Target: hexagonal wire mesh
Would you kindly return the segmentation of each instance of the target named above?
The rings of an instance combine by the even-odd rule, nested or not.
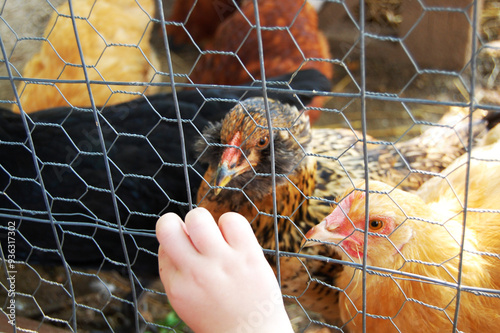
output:
[[[0,124],[0,196],[2,331],[10,330],[12,317],[19,331],[189,331],[169,306],[158,279],[154,226],[158,217],[170,210],[183,216],[194,205],[239,209],[247,216],[278,275],[295,331],[412,331],[416,325],[430,331],[429,323],[450,331],[458,328],[464,331],[498,327],[498,320],[487,316],[497,310],[499,295],[494,268],[499,258],[494,238],[500,210],[493,197],[497,177],[480,178],[498,166],[497,147],[482,153],[495,139],[495,133],[485,136],[499,112],[498,79],[500,6],[494,1],[397,1],[249,1],[57,0],[3,1],[0,12],[2,117]],[[267,147],[268,157],[253,165],[243,182],[232,181],[219,197],[212,195],[217,187],[207,170],[207,162],[230,142],[211,141],[204,131],[210,122],[220,121],[230,108],[251,96],[263,97],[261,120],[271,116],[278,100],[307,110],[314,128],[302,137],[296,131],[304,113],[287,122],[285,116],[272,116],[274,151]],[[306,232],[330,214],[341,217],[351,233],[322,241],[335,241],[335,246],[300,247]],[[356,178],[368,178],[374,192],[366,195],[339,196]],[[429,210],[415,208],[417,199],[394,189],[413,191],[430,204]],[[356,208],[363,211],[365,201],[375,219],[355,218]],[[443,174],[439,172],[474,146],[479,156],[466,155]],[[254,162],[245,143],[239,149],[246,154],[245,161]],[[193,141],[209,142],[205,149],[193,149]],[[296,155],[282,155],[283,140]],[[390,188],[379,188],[376,179],[389,183]],[[482,161],[468,172],[471,159]],[[333,86],[321,85],[323,74]],[[317,184],[311,185],[310,165]],[[464,220],[470,228],[462,234]],[[358,232],[370,226],[372,233]],[[480,308],[470,315],[470,307]],[[450,215],[435,215],[448,210]]]

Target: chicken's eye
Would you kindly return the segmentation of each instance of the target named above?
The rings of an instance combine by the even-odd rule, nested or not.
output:
[[[262,149],[267,147],[267,146],[269,142],[269,137],[267,136],[260,138],[259,142],[257,144],[258,148]]]
[[[382,221],[378,220],[372,220],[369,225],[371,230],[378,230],[382,228],[384,224]]]

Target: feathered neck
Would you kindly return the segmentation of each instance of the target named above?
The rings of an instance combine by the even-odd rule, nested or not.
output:
[[[410,230],[411,238],[401,249],[399,253],[382,257],[378,260],[370,260],[367,265],[392,269],[402,272],[403,274],[380,272],[366,274],[367,313],[393,319],[380,320],[368,317],[367,331],[395,331],[394,325],[402,325],[417,318],[419,330],[426,331],[438,331],[452,327],[450,320],[454,315],[457,290],[450,286],[458,282],[462,230],[461,215],[456,215],[454,219],[444,219],[441,212],[429,209],[426,214],[421,215],[423,219],[408,219],[403,227]],[[462,284],[470,286],[492,287],[493,281],[487,270],[489,266],[487,260],[482,256],[475,254],[477,241],[475,232],[467,229],[464,248]],[[345,292],[340,296],[342,320],[349,321],[362,306],[362,271],[346,265],[338,281],[339,288],[345,288]],[[485,297],[475,300],[476,295],[464,292],[463,301],[481,304],[492,301]],[[360,318],[355,318],[350,327],[353,332],[359,331],[361,324]],[[431,282],[435,280],[444,281],[448,286]],[[420,279],[414,275],[425,277]],[[405,276],[409,272],[412,276]]]
[[[208,162],[209,168],[204,176],[205,180],[198,191],[198,199],[200,206],[206,207],[217,217],[228,211],[236,211],[244,215],[251,223],[262,246],[274,249],[273,187],[270,175],[272,162],[270,145],[262,149],[256,148],[256,144],[263,136],[268,135],[267,126],[266,107],[262,98],[251,98],[234,107],[221,123],[215,124],[204,131],[204,141],[197,144],[199,151],[203,152],[202,161]],[[269,108],[273,127],[274,159],[276,175],[276,195],[278,222],[278,232],[280,236],[280,247],[286,251],[294,251],[298,249],[303,233],[307,231],[307,226],[296,225],[293,221],[300,221],[307,210],[307,198],[313,194],[316,168],[316,159],[310,153],[311,131],[308,117],[292,106],[269,100]],[[211,190],[209,185],[213,179],[225,148],[224,146],[237,132],[241,133],[241,150],[247,158],[253,158],[253,170],[237,175],[226,185],[234,189],[221,190],[218,194]]]

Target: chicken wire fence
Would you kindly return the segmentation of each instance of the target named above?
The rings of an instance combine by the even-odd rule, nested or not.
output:
[[[414,191],[425,179],[435,176],[461,154],[496,137],[485,135],[499,110],[498,77],[500,7],[496,1],[287,1],[162,1],[145,0],[3,1],[0,10],[1,79],[0,178],[2,331],[102,331],[189,332],[168,303],[158,278],[155,221],[169,210],[182,216],[198,203],[199,186],[218,187],[204,180],[206,151],[193,149],[193,141],[203,140],[208,123],[220,121],[229,110],[251,96],[263,96],[268,116],[276,100],[297,105],[307,111],[313,124],[312,136],[323,134],[323,146],[303,149],[304,157],[293,163],[296,167],[309,158],[318,158],[317,178],[327,179],[316,187],[325,196],[303,193],[296,197],[280,192],[282,182],[294,183],[293,169],[284,175],[277,172],[279,160],[268,170],[266,186],[271,186],[272,210],[262,209],[260,198],[252,198],[251,184],[230,188],[256,208],[249,221],[269,216],[274,224],[255,232],[273,234],[263,248],[277,270],[295,331],[356,331],[375,326],[370,320],[385,320],[397,331],[412,331],[412,320],[399,321],[398,314],[418,305],[447,317],[450,332],[462,314],[457,304],[470,301],[470,296],[498,300],[496,285],[480,286],[462,285],[461,260],[454,278],[444,279],[401,271],[396,267],[377,267],[364,260],[343,260],[327,252],[309,252],[300,246],[309,228],[298,219],[300,208],[319,202],[319,216],[304,215],[318,224],[339,202],[332,188],[351,184],[351,177],[375,173],[380,180],[392,180],[393,186]],[[422,281],[439,289],[454,289],[454,296],[444,304],[404,295],[403,305],[390,314],[371,311],[369,279],[373,276]],[[361,304],[348,292],[351,285],[337,286],[338,263],[360,269]],[[328,145],[340,138],[339,128],[346,128],[351,139],[337,151]],[[280,211],[282,199],[298,200],[289,216]],[[346,295],[340,301],[354,319],[338,317],[337,294]],[[273,235],[284,222],[300,237]],[[449,109],[461,110],[451,123],[437,122]],[[498,216],[498,205],[479,209],[487,216]],[[430,138],[423,136],[428,127],[448,134]],[[423,164],[413,165],[420,150],[427,154]],[[471,251],[459,245],[456,259]],[[477,181],[474,174],[466,173],[466,183]],[[492,169],[499,159],[491,151]],[[393,159],[386,159],[380,148],[390,152]],[[498,253],[486,253],[487,258],[498,259]],[[322,74],[332,86],[323,86]],[[292,123],[286,132],[294,136]],[[285,259],[295,260],[290,267]],[[444,263],[433,265],[448,269]]]

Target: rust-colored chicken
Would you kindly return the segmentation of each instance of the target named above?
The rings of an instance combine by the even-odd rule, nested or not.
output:
[[[151,17],[154,15],[155,7],[153,0],[82,0],[73,2],[76,25],[90,81],[130,82],[153,82],[159,63],[149,41],[152,29]],[[43,35],[48,39],[42,43],[40,51],[25,65],[22,74],[24,78],[59,80],[85,80],[82,63],[78,49],[68,3],[64,3],[53,14]],[[19,86],[21,104],[24,111],[28,113],[58,106],[91,106],[87,83],[43,83],[23,82]],[[155,86],[131,85],[91,84],[92,92],[96,105],[117,104],[137,98],[140,93],[152,94],[158,90]],[[12,110],[19,112],[17,103]]]
[[[212,39],[219,25],[236,10],[235,3],[231,0],[176,0],[173,5],[171,14],[167,21],[175,22],[179,25],[172,25],[167,27],[167,32],[171,42],[175,46],[189,45],[192,38],[197,46],[203,47],[206,43]],[[236,1],[238,4],[240,1]]]
[[[351,181],[364,176],[361,134],[347,129],[311,129],[306,115],[295,108],[271,100],[269,105],[273,126],[276,178],[277,227],[280,251],[298,252],[305,232],[318,223],[331,212],[331,203]],[[271,153],[264,101],[260,98],[245,101],[231,111],[222,122],[211,127],[204,132],[205,140],[200,143],[203,153],[201,160],[209,164],[198,193],[199,205],[208,208],[217,218],[226,211],[235,211],[242,213],[250,221],[258,239],[264,248],[275,249],[275,234],[271,174]],[[463,142],[468,132],[467,114],[455,109],[443,118],[442,126],[431,127],[420,136],[409,141],[383,145],[368,144],[368,159],[371,178],[385,181],[414,191],[430,176],[422,171],[439,172],[464,152]],[[338,311],[336,299],[339,294],[324,284],[334,284],[335,271],[341,270],[339,265],[325,265],[321,262],[313,261],[306,262],[306,268],[297,258],[281,258],[283,292],[298,297],[302,305],[325,316],[329,322],[335,322]],[[480,136],[485,130],[486,121],[477,113],[474,120],[473,137]],[[307,249],[312,254],[318,254],[317,249]],[[330,252],[321,252],[325,255],[334,255]],[[309,274],[320,282],[311,280]],[[374,142],[374,138],[366,138]]]
[[[282,1],[258,1],[262,40],[264,65],[266,77],[277,76],[303,69],[317,69],[331,81],[333,74],[333,66],[329,60],[331,56],[326,38],[318,28],[318,18],[316,10],[309,2],[302,0]],[[255,18],[253,1],[246,0],[241,4],[240,11],[236,10],[219,25],[211,42],[207,43],[205,49],[206,53],[201,56],[189,76],[194,83],[212,84],[235,85],[261,78],[261,63]],[[321,107],[326,99],[322,97],[316,97],[311,106]],[[321,113],[310,110],[311,122],[318,118]]]
[[[174,46],[180,46],[192,44],[192,39],[196,45],[202,47],[213,39],[219,25],[227,18],[237,10],[237,6],[243,2],[242,0],[179,0],[174,2],[168,21],[176,23],[170,25],[167,29],[170,40]],[[307,0],[317,11],[323,6],[323,0]],[[243,0],[248,2],[249,0]]]
[[[362,263],[364,252],[365,200],[368,195],[368,240],[366,253],[367,265],[395,270],[394,272],[378,274],[366,274],[366,332],[407,332],[414,331],[439,332],[452,331],[457,303],[457,286],[460,269],[462,273],[460,284],[461,292],[457,329],[466,332],[494,332],[500,328],[500,317],[498,310],[500,303],[500,207],[498,192],[500,188],[500,142],[476,149],[472,153],[466,217],[464,229],[464,209],[467,169],[467,154],[460,158],[443,171],[441,175],[430,180],[414,195],[377,181],[369,181],[369,194],[366,194],[364,180],[347,190],[332,213],[305,235],[312,241],[305,244],[317,245],[321,242],[335,243],[339,255],[348,262]],[[336,281],[337,285],[342,291],[340,295],[340,311],[342,321],[347,323],[350,332],[362,332],[362,317],[359,312],[362,308],[362,270],[346,265]],[[464,250],[460,258],[462,235],[465,231]],[[479,292],[474,292],[473,288],[486,288]],[[488,294],[488,289],[493,289],[497,292]]]

